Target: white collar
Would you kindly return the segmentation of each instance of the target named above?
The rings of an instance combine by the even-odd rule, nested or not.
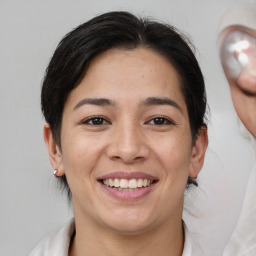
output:
[[[38,244],[35,248],[29,255],[30,256],[68,256],[69,249],[70,245],[70,241],[75,229],[74,217],[69,222],[56,233],[53,234],[47,237]]]
[[[183,252],[182,255],[183,256],[192,256],[193,246],[191,236],[187,228],[187,227],[183,221],[184,227],[185,239]]]

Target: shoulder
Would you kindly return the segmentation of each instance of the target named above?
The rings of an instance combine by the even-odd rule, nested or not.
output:
[[[68,256],[68,252],[71,238],[73,233],[74,233],[75,228],[74,219],[71,219],[70,221],[57,232],[47,237],[40,242],[29,255],[30,256],[55,256],[59,255]]]

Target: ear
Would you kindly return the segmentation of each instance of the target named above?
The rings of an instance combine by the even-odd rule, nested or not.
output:
[[[53,137],[52,131],[50,126],[47,122],[44,126],[44,138],[46,146],[48,150],[48,153],[51,164],[54,170],[58,170],[58,171],[55,176],[57,176],[59,177],[64,175],[65,173],[63,166],[62,156],[61,151],[59,147]]]
[[[203,126],[204,127],[201,127],[197,135],[196,141],[194,143],[192,148],[192,152],[191,159],[189,176],[193,178],[197,178],[198,175],[202,168],[206,151],[208,144],[208,138],[207,127]]]

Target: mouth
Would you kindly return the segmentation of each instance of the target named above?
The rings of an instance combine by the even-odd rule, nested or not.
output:
[[[113,178],[115,179],[110,178],[108,179],[104,179],[100,180],[101,183],[108,187],[121,191],[135,191],[148,187],[154,183],[156,183],[156,180],[146,179],[141,179],[143,178],[137,179],[125,179]]]
[[[142,197],[146,195],[151,192],[155,185],[158,181],[158,178],[147,174],[138,172],[134,173],[118,172],[113,172],[115,173],[110,173],[104,176],[99,178],[98,181],[101,185],[101,187],[111,195],[119,199],[125,200],[128,199],[137,199]]]

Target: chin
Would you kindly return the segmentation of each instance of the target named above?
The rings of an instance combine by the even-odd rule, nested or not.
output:
[[[155,222],[153,216],[144,212],[139,212],[135,210],[127,210],[124,212],[121,210],[112,212],[111,217],[110,215],[107,221],[105,218],[105,225],[114,230],[117,232],[125,234],[131,234],[131,235],[143,233],[145,231],[153,228]]]

